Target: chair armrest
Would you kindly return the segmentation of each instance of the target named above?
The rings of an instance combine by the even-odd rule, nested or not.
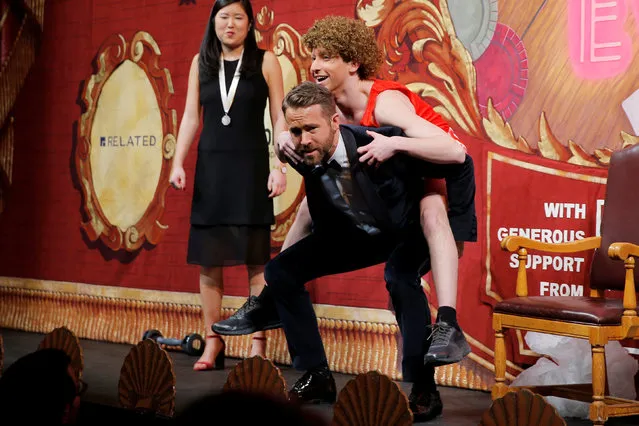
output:
[[[626,271],[623,296],[624,317],[637,317],[637,297],[635,287],[634,275],[635,263],[635,258],[639,256],[639,246],[632,243],[622,242],[616,242],[611,244],[608,250],[609,257],[616,259],[623,260]]]
[[[639,246],[632,243],[622,242],[615,242],[609,246],[608,252],[608,256],[614,259],[625,260],[632,256],[633,257],[639,257]]]
[[[600,247],[601,241],[601,237],[597,236],[564,243],[546,243],[519,236],[506,236],[501,242],[501,249],[512,252],[517,251],[521,248],[537,250],[546,252],[561,253],[570,253],[589,250],[593,250]],[[639,253],[639,247],[636,246],[638,251],[636,252]]]
[[[601,237],[590,237],[580,240],[564,243],[545,243],[519,236],[507,236],[501,242],[501,249],[512,252],[517,251],[519,262],[516,283],[516,295],[519,297],[525,297],[528,295],[526,266],[528,253],[526,249],[557,253],[571,253],[581,251],[592,250],[599,247],[601,243]]]

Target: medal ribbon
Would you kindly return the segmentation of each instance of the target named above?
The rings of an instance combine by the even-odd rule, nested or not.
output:
[[[240,77],[240,70],[244,51],[242,49],[236,68],[231,85],[229,89],[228,94],[226,89],[225,70],[223,56],[223,54],[220,55],[219,80],[220,89],[223,108],[226,116],[228,116],[228,113],[233,103],[239,81]]]

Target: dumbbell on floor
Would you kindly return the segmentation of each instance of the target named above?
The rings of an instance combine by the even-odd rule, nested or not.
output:
[[[141,340],[150,339],[155,341],[159,344],[165,345],[171,347],[180,347],[182,351],[191,356],[199,356],[203,353],[205,342],[201,335],[194,333],[189,334],[182,339],[169,338],[165,338],[159,330],[151,329],[145,331]]]

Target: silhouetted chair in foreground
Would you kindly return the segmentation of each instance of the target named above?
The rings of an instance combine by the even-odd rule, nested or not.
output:
[[[172,360],[165,350],[160,347],[156,342],[150,339],[145,339],[132,348],[123,363],[121,370],[118,386],[120,406],[141,413],[160,415],[170,417],[174,415],[176,390],[175,386],[176,380]]]
[[[73,332],[66,327],[62,326],[54,329],[50,332],[46,334],[40,343],[37,349],[40,350],[49,348],[62,350],[71,358],[71,367],[75,374],[77,379],[81,379],[83,371],[84,365],[83,351],[78,338]]]
[[[558,414],[556,409],[551,405],[541,396],[526,389],[520,389],[516,391],[509,392],[504,396],[494,400],[490,408],[483,413],[479,426],[566,426],[565,420]]]
[[[387,376],[375,371],[359,374],[348,382],[340,392],[334,407],[333,426],[383,426],[387,425],[402,426],[409,426],[413,424],[413,414],[410,409],[408,398],[396,383]]]

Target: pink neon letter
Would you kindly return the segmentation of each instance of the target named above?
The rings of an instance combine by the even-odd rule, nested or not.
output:
[[[568,7],[568,29],[570,57],[573,69],[578,76],[585,79],[602,79],[616,76],[625,71],[629,65],[632,58],[632,42],[629,36],[624,32],[623,27],[626,17],[626,5],[624,0],[569,0]],[[639,9],[638,3],[632,0],[635,9]]]

